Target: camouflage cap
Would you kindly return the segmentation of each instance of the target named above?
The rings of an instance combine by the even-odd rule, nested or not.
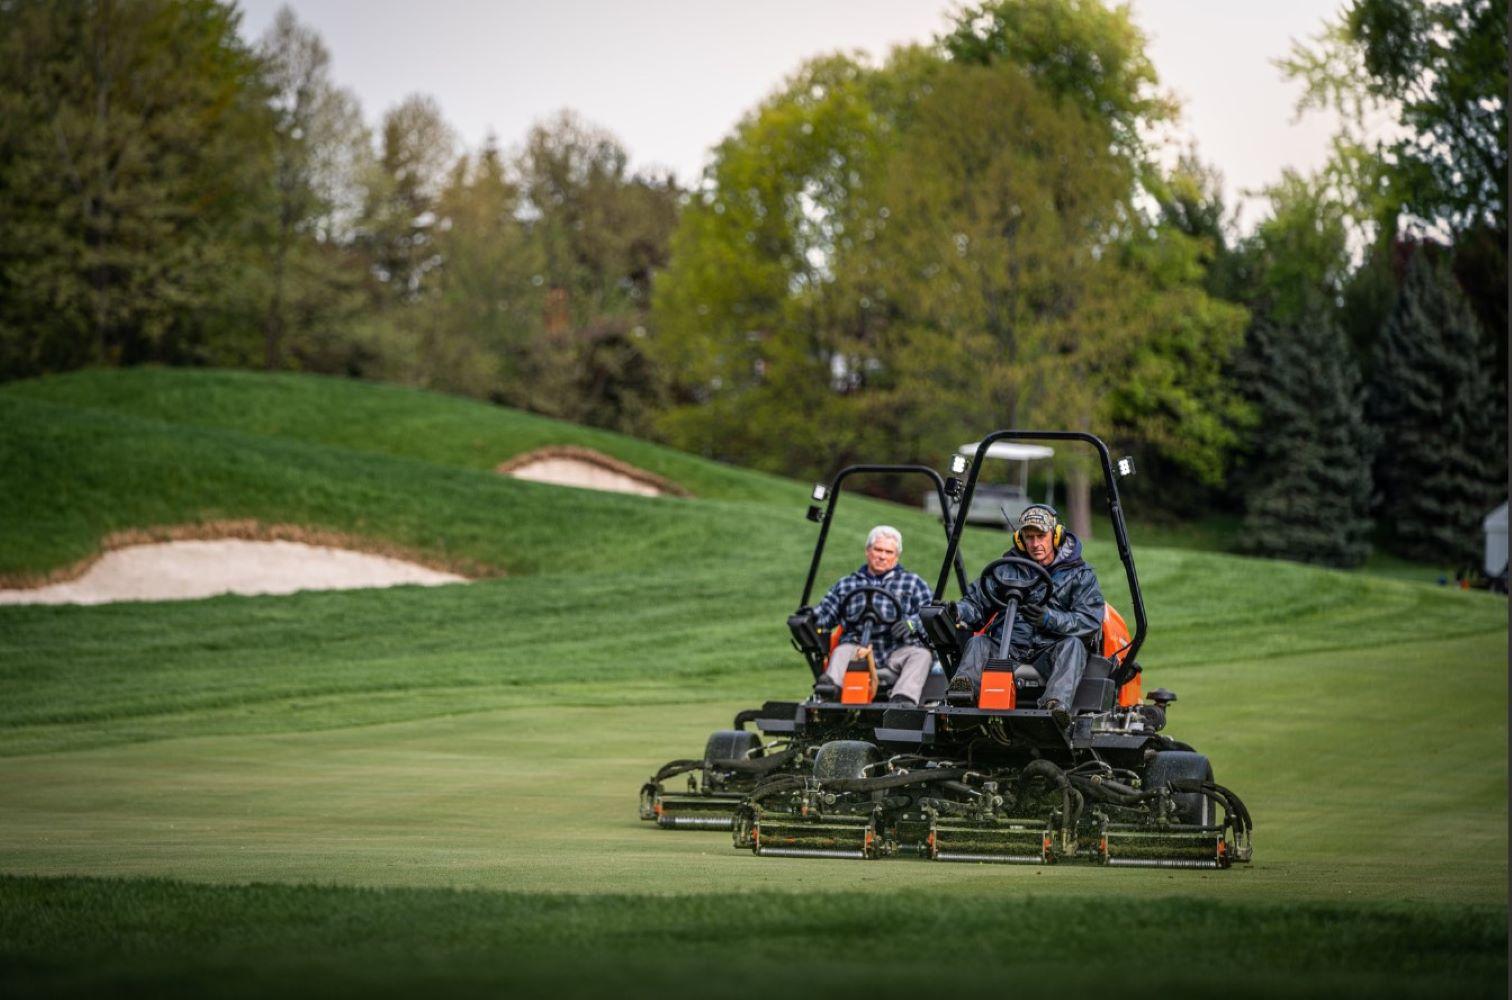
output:
[[[1026,508],[1020,519],[1020,530],[1031,529],[1047,533],[1051,533],[1059,520],[1056,512],[1051,507],[1036,504]]]

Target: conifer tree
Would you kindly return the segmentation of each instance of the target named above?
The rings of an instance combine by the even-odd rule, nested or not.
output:
[[[1375,436],[1364,420],[1361,378],[1341,331],[1315,306],[1289,326],[1261,320],[1252,330],[1250,388],[1260,419],[1252,468],[1256,478],[1248,497],[1245,521],[1247,547],[1257,554],[1345,567],[1359,565],[1370,552],[1370,462]]]
[[[1479,564],[1481,520],[1499,498],[1506,477],[1505,400],[1498,394],[1473,314],[1445,267],[1420,248],[1410,260],[1398,299],[1378,339],[1369,396],[1369,414],[1382,435],[1376,465],[1381,517],[1390,547],[1401,555],[1461,567]]]

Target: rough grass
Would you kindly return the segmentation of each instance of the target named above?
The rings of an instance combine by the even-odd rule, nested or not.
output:
[[[693,501],[612,496],[503,480],[487,471],[498,458],[429,440],[517,437],[518,414],[423,394],[307,378],[149,371],[87,374],[0,389],[0,570],[42,572],[83,557],[110,531],[224,519],[308,524],[498,566],[515,575],[468,585],[100,607],[0,607],[0,873],[0,987],[5,993],[522,991],[704,994],[727,985],[879,996],[924,991],[1055,993],[1210,994],[1498,995],[1506,979],[1506,603],[1486,595],[1142,544],[1137,510],[1130,528],[1152,620],[1146,683],[1179,691],[1170,731],[1203,749],[1257,817],[1255,865],[1215,874],[758,859],[729,849],[727,835],[655,831],[634,818],[634,789],[661,760],[690,754],[739,707],[803,693],[806,674],[781,625],[797,599],[814,534],[801,488],[667,453],[664,462],[726,482],[728,495],[688,482]],[[821,582],[855,566],[866,526],[884,518],[905,529],[905,561],[926,572],[939,558],[938,529],[916,512],[860,501],[843,508]],[[1128,608],[1110,545],[1088,549],[1115,603]],[[975,532],[967,542],[971,567],[998,553],[1001,536]],[[640,443],[575,440],[635,463]]]
[[[456,995],[655,996],[727,993],[887,998],[939,994],[942,954],[955,957],[944,974],[952,995],[1073,996],[1115,991],[1128,998],[1209,995],[1220,980],[1223,996],[1434,996],[1495,997],[1506,930],[1505,913],[1489,908],[1415,908],[1273,903],[1226,904],[1192,899],[1125,900],[1114,909],[1091,899],[956,900],[936,894],[748,893],[739,897],[623,895],[576,896],[429,890],[373,890],[278,886],[206,887],[166,881],[0,879],[0,969],[9,965],[8,995],[91,995],[125,985],[150,987],[157,995],[196,995],[210,982],[218,995],[408,995],[430,988]]]

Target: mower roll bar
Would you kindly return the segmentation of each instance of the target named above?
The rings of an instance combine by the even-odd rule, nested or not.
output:
[[[914,464],[865,464],[845,467],[836,474],[829,487],[829,494],[816,545],[799,603],[800,608],[808,606],[843,481],[848,477],[859,474],[892,474],[896,475],[919,474],[928,477],[933,484],[940,502],[943,522],[949,546],[940,574],[941,586],[947,580],[951,556],[956,551],[952,534],[952,524],[944,481],[937,470],[927,466]],[[967,584],[964,566],[960,556],[956,552],[954,562],[959,585],[963,591]]]
[[[961,515],[955,518],[935,591],[936,601],[941,600],[949,575],[949,567],[953,559],[960,574],[959,540],[965,523],[964,513],[968,508],[978,481],[980,471],[990,445],[999,440],[1081,441],[1092,445],[1098,453],[1104,476],[1110,516],[1120,557],[1125,569],[1136,622],[1135,634],[1122,659],[1129,663],[1134,663],[1147,631],[1147,620],[1141,592],[1127,536],[1124,518],[1118,495],[1112,461],[1107,447],[1101,439],[1089,433],[1076,431],[1022,431],[1005,429],[992,432],[980,440],[968,471],[958,510]]]

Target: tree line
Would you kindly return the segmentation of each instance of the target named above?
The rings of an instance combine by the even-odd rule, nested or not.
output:
[[[535,126],[516,146],[463,149],[434,100],[417,94],[369,125],[355,97],[333,79],[322,40],[285,8],[255,45],[240,41],[235,6],[215,0],[0,0],[0,378],[145,362],[313,371],[410,383],[654,438],[713,457],[801,477],[880,455],[939,463],[958,436],[991,424],[1089,429],[1140,455],[1143,474],[1128,482],[1141,501],[1180,517],[1227,511],[1243,518],[1245,546],[1259,553],[1352,566],[1375,544],[1442,564],[1472,562],[1478,522],[1506,481],[1506,0],[1354,0],[1284,62],[1312,102],[1345,112],[1331,163],[1315,175],[1288,174],[1267,192],[1267,218],[1241,236],[1214,168],[1158,139],[1180,123],[1127,8],[1064,0],[994,0],[961,10],[934,42],[897,48],[881,62],[839,53],[808,60],[735,126],[689,191],[668,175],[634,170],[616,137],[566,111]],[[1093,470],[1071,463],[1066,506],[1074,527],[1090,529]],[[1386,115],[1399,125],[1388,142],[1367,126]]]

